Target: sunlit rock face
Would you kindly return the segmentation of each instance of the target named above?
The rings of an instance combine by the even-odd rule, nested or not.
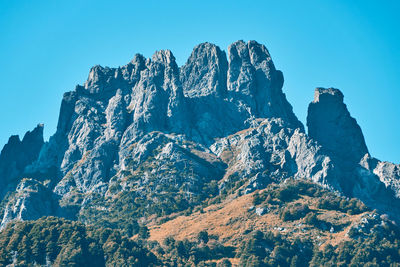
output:
[[[58,129],[44,150],[41,161],[59,167],[61,179],[68,174],[80,190],[105,190],[104,185],[114,174],[129,147],[148,133],[156,131],[183,135],[186,139],[194,141],[205,146],[211,145],[215,140],[254,125],[256,118],[282,118],[293,127],[304,128],[296,118],[282,91],[283,77],[281,72],[277,71],[265,46],[252,41],[248,43],[239,40],[228,48],[228,56],[216,45],[205,43],[196,46],[186,64],[179,68],[171,51],[167,50],[157,51],[150,60],[137,54],[132,61],[123,67],[113,69],[96,66],[91,69],[88,79],[83,86],[77,86],[75,91],[65,94],[61,108]]]

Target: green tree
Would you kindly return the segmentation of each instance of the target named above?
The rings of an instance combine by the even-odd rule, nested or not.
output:
[[[139,230],[138,234],[140,238],[146,239],[150,237],[150,233],[148,228],[145,226],[141,226],[139,229]]]
[[[209,236],[207,231],[202,231],[198,233],[197,237],[198,241],[202,243],[207,244],[209,240]]]

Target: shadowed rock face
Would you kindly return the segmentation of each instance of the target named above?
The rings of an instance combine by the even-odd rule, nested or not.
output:
[[[50,214],[72,218],[83,210],[92,208],[93,195],[105,202],[108,197],[129,192],[141,197],[147,197],[150,204],[159,202],[166,198],[165,187],[172,195],[181,195],[187,203],[197,203],[202,197],[202,189],[214,183],[214,188],[221,190],[234,184],[243,184],[242,194],[263,188],[272,181],[280,182],[290,177],[311,179],[327,188],[348,196],[356,196],[371,206],[387,212],[392,202],[395,206],[392,213],[399,213],[399,166],[388,163],[383,163],[370,157],[360,128],[343,103],[343,94],[337,89],[316,88],[314,101],[310,105],[307,119],[308,135],[304,132],[304,127],[296,117],[282,90],[284,80],[282,72],[276,69],[266,46],[253,41],[248,42],[238,41],[228,47],[227,54],[214,44],[204,43],[196,46],[185,65],[179,68],[171,51],[167,50],[157,51],[150,60],[138,54],[125,66],[114,68],[96,66],[91,69],[87,81],[64,95],[61,105],[57,130],[47,143],[43,144],[43,126],[39,126],[20,141],[17,136],[12,136],[0,155],[0,186],[8,186],[5,191],[18,189],[13,197],[5,200],[3,213],[4,223],[14,219],[28,219]],[[37,204],[44,199],[50,199],[50,203]],[[31,180],[20,180],[26,173]],[[33,212],[25,211],[28,203]],[[47,174],[46,179],[41,178],[43,173]]]
[[[315,91],[314,101],[309,105],[307,118],[308,134],[310,137],[317,141],[334,157],[346,168],[350,168],[359,162],[368,151],[361,129],[354,118],[350,114],[346,106],[343,101],[343,94],[337,89],[331,88],[327,89],[318,87]]]
[[[21,142],[19,136],[15,135],[10,137],[8,143],[5,145],[0,154],[0,196],[6,192],[7,190],[6,186],[10,186],[10,182],[15,179],[19,179],[24,174],[25,168],[34,162],[38,157],[41,149],[44,143],[43,136],[43,126],[44,125],[40,124],[33,130],[26,133]]]

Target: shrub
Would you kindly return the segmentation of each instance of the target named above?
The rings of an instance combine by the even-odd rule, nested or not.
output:
[[[209,240],[209,236],[207,231],[201,231],[200,233],[199,231],[197,238],[200,243],[202,243],[207,244]]]
[[[295,203],[297,204],[287,206],[282,210],[280,214],[280,218],[284,221],[288,221],[297,220],[307,215],[310,211],[309,207],[306,205],[298,203]]]
[[[145,226],[141,226],[139,229],[138,234],[140,238],[146,239],[150,237],[149,229]]]
[[[259,193],[255,193],[253,197],[253,205],[258,205],[262,203],[263,201],[263,199]]]
[[[305,217],[305,223],[315,226],[319,224],[320,221],[319,220],[317,217],[316,213],[314,212],[309,212]]]
[[[334,210],[345,212],[351,215],[358,214],[368,211],[368,208],[360,201],[354,198],[350,200],[347,200],[341,197],[333,195],[334,194],[327,194],[329,195],[323,197],[318,204],[317,207],[321,209]]]
[[[284,202],[289,202],[293,200],[298,198],[298,192],[295,186],[291,185],[287,185],[289,186],[282,187],[275,191],[275,197]]]
[[[218,261],[217,267],[231,267],[232,265],[232,263],[228,260],[230,259],[225,259],[221,260],[219,263]]]

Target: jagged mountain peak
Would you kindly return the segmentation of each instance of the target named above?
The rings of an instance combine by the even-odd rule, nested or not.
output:
[[[25,174],[25,169],[37,159],[44,144],[43,132],[44,126],[43,124],[38,124],[33,130],[26,133],[21,141],[18,135],[11,136],[7,144],[3,148],[0,154],[0,197],[2,198],[5,193],[10,189],[11,190],[20,177]]]
[[[209,64],[208,60],[212,63],[218,64],[218,61],[221,61],[222,64],[224,64],[226,60],[226,53],[218,46],[212,43],[208,42],[204,42],[204,43],[199,44],[194,47],[192,52],[186,63],[186,65],[193,63],[198,64],[207,65]]]
[[[283,79],[282,73],[276,70],[266,48],[254,41],[247,42],[240,41],[229,46],[231,51],[235,47],[246,54],[241,52],[236,56],[229,55],[229,63],[225,52],[212,43],[202,43],[195,47],[186,64],[180,68],[176,64],[174,56],[170,50],[162,50],[155,52],[151,59],[146,59],[138,53],[131,62],[119,68],[112,68],[96,66],[91,69],[87,82],[82,86],[77,86],[75,91],[65,94],[62,102],[57,132],[43,149],[38,166],[59,169],[59,179],[69,175],[80,190],[90,190],[100,182],[106,182],[115,173],[130,147],[150,132],[155,131],[181,135],[190,140],[209,147],[217,139],[258,124],[256,119],[273,118],[281,118],[292,127],[303,129],[303,126],[294,114],[282,91]],[[67,190],[69,183],[62,181],[63,187],[59,191]]]
[[[164,62],[167,64],[175,64],[175,58],[171,50],[165,49],[167,50],[160,50],[155,52],[152,57],[152,61],[157,61]]]
[[[193,50],[185,65],[181,66],[181,72],[180,77],[186,98],[187,97],[191,98],[196,97],[204,97],[209,95],[220,96],[226,96],[226,76],[228,65],[225,52],[224,52],[216,45],[209,43],[203,43],[196,46]]]
[[[10,137],[7,144],[3,148],[0,154],[0,160],[7,160],[8,157],[13,154],[14,155],[22,152],[27,153],[26,149],[31,149],[34,155],[41,147],[44,143],[43,130],[44,132],[44,124],[39,124],[31,131],[26,132],[22,140],[20,139],[19,135],[14,135]],[[30,153],[23,155],[18,155],[21,157],[35,157]]]
[[[40,123],[42,124],[38,124],[32,131],[28,131],[24,136],[22,140],[23,143],[28,143],[38,141],[39,143],[43,143],[44,141],[43,136],[44,128],[44,124]]]
[[[242,39],[231,44],[228,48],[229,55],[230,61],[235,60],[238,56],[245,61],[250,62],[255,65],[260,63],[264,61],[272,61],[270,54],[268,50],[265,45],[261,44],[254,40],[251,40],[246,43]]]
[[[371,157],[369,153],[360,127],[357,122],[350,114],[345,103],[343,94],[339,89],[329,88],[315,88],[314,100],[310,104],[308,110],[307,123],[309,136],[320,144],[325,152],[332,160],[339,175],[336,179],[339,185],[341,191],[344,195],[358,198],[371,207],[375,208],[390,215],[399,220],[400,206],[399,192],[400,176],[398,171],[398,166],[394,164],[381,162]]]
[[[137,53],[136,53],[133,58],[130,62],[132,64],[145,64],[146,60],[145,56],[141,55],[143,54]]]

